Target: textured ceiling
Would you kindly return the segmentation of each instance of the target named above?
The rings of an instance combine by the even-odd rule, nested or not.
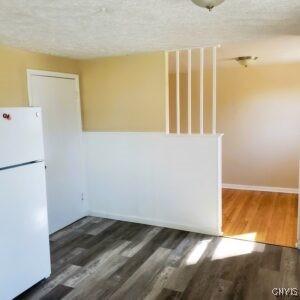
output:
[[[300,0],[227,0],[211,12],[196,6],[189,0],[54,0],[0,0],[0,43],[35,51],[77,58],[88,58],[92,57],[116,55],[159,50],[212,45],[271,38],[288,35],[294,36],[300,35]]]

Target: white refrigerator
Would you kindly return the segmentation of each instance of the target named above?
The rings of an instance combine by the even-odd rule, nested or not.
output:
[[[41,121],[41,108],[0,108],[0,300],[12,299],[41,280],[50,276],[51,269],[50,260],[46,191],[42,122]]]

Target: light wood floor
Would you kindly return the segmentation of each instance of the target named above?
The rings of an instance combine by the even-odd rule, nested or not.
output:
[[[192,300],[211,299],[226,300],[230,299],[261,300],[276,299],[272,294],[273,287],[300,288],[300,252],[296,249],[228,238],[211,236],[159,227],[123,222],[91,217],[86,217],[50,236],[52,273],[50,277],[21,295],[16,299],[37,300],[113,300],[160,300],[173,299]]]
[[[291,247],[295,247],[297,235],[297,195],[293,194],[274,193],[268,192],[248,191],[225,189],[223,191],[223,230],[224,236],[235,237],[247,240],[250,240]]]

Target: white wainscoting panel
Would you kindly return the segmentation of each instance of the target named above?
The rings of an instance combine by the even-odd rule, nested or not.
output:
[[[222,135],[193,135],[189,136],[167,135],[163,133],[96,132],[95,132],[85,132],[84,137],[87,173],[87,191],[91,215],[187,230],[216,235],[220,235],[222,222],[221,211],[221,145]]]

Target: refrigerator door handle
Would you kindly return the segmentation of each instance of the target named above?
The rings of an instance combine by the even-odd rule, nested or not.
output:
[[[14,165],[6,166],[7,167],[0,168],[0,171],[7,170],[7,169],[11,169],[21,167],[28,165],[42,162],[42,160],[34,160],[36,161],[32,161],[24,163]]]

